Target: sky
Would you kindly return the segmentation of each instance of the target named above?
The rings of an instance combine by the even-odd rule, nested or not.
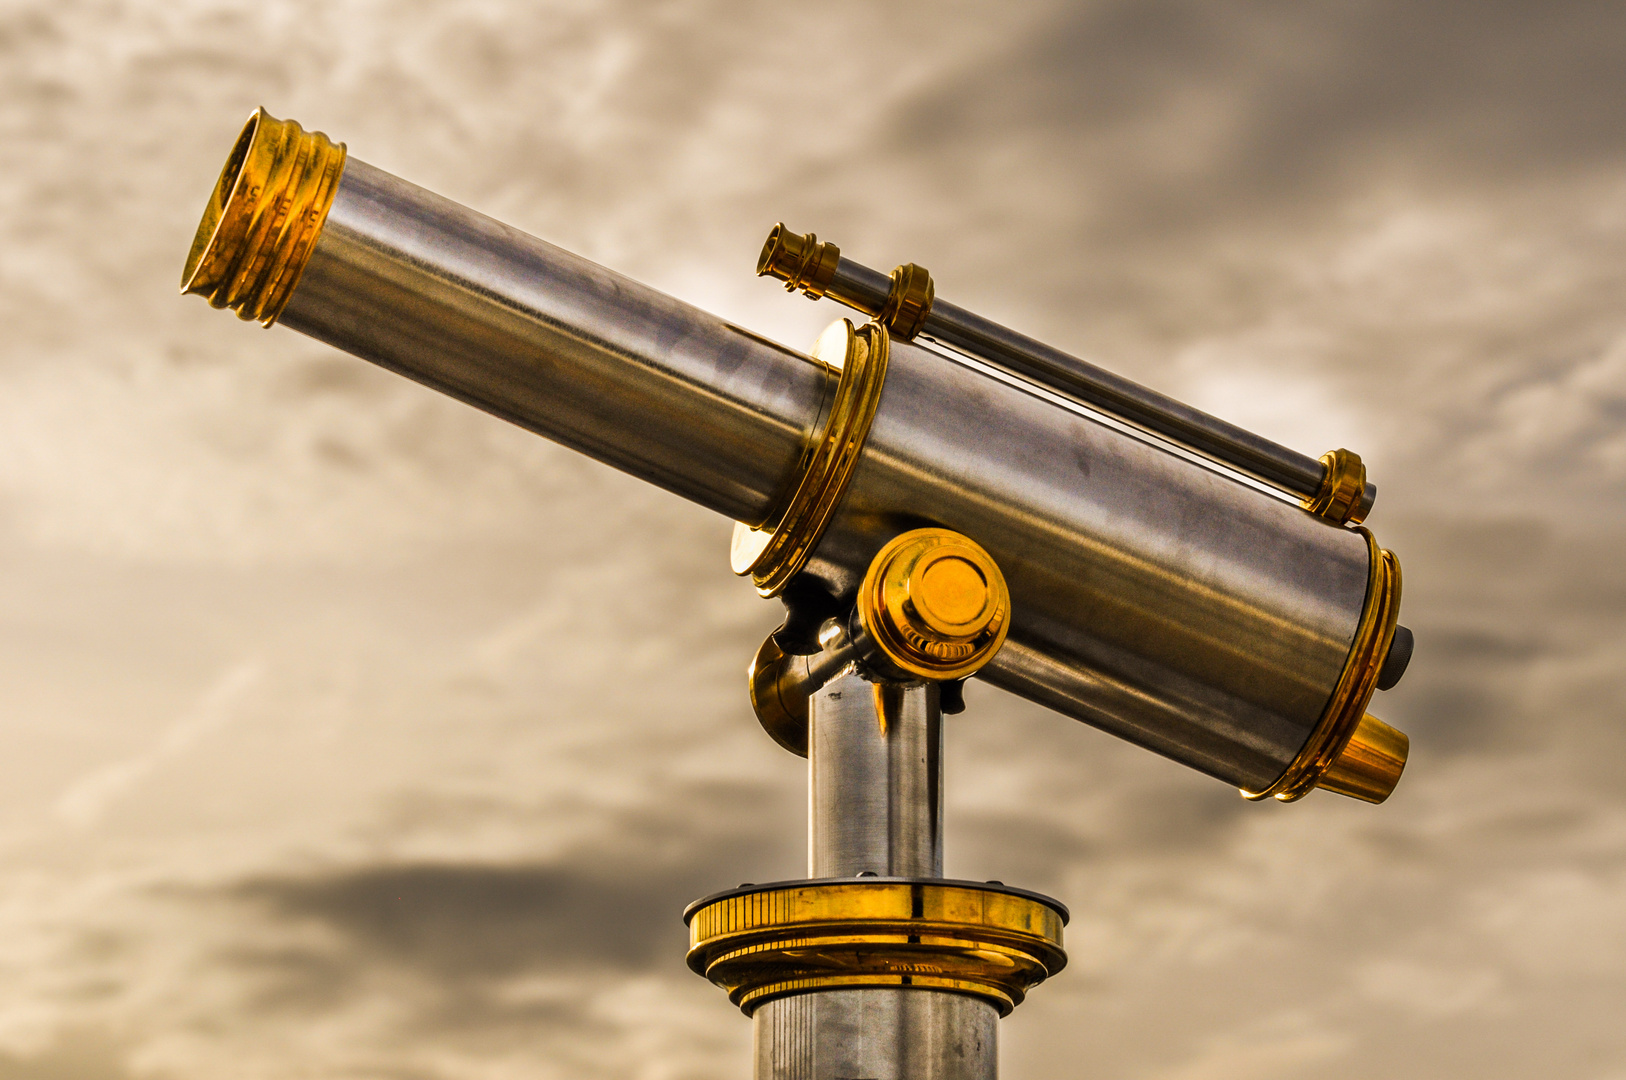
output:
[[[772,222],[816,232],[868,266],[927,265],[941,296],[1309,453],[1350,446],[1381,489],[1371,528],[1400,557],[1417,652],[1406,680],[1372,707],[1413,739],[1406,778],[1381,808],[1319,793],[1291,806],[1247,804],[1223,785],[983,685],[947,727],[947,872],[1049,892],[1071,906],[1070,966],[1000,1025],[1005,1076],[1226,1080],[1311,1071],[1322,1077],[1626,1080],[1626,304],[1626,6],[1604,3],[1091,0],[1079,3],[498,0],[0,0],[0,1080],[677,1080],[746,1075],[751,1024],[684,964],[683,904],[734,883],[799,876],[805,860],[805,767],[760,732],[742,671],[779,612],[728,571],[729,522],[284,329],[265,331],[176,294],[181,264],[227,149],[256,105],[346,142],[353,155],[779,340],[803,348],[843,309],[789,296],[751,271]]]

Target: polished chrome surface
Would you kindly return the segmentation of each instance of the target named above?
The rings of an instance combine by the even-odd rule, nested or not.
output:
[[[942,877],[942,734],[937,685],[929,683],[903,684],[867,681],[853,666],[838,674],[812,695],[809,707],[809,876],[817,879],[868,874],[886,877]]]
[[[1343,670],[1361,617],[1371,567],[1366,539],[1087,416],[1058,406],[1015,380],[999,380],[939,352],[894,340],[886,389],[845,501],[808,566],[838,592],[853,594],[859,574],[887,541],[907,528],[933,524],[963,533],[984,547],[1004,572],[1014,608],[1009,639],[979,677],[1245,788],[1263,791],[1285,771],[1316,725]]]
[[[1140,425],[1301,496],[1312,497],[1319,491],[1324,470],[1320,462],[1136,383],[939,299],[926,319],[920,335],[975,356]]]
[[[991,1004],[968,995],[907,989],[872,988],[830,991],[784,997],[765,1003],[753,1014],[754,1080],[994,1080],[997,1074],[997,1013]]]
[[[729,516],[753,524],[766,520],[796,481],[804,449],[836,379],[828,369],[790,350],[350,157],[318,242],[280,322],[384,366]]]

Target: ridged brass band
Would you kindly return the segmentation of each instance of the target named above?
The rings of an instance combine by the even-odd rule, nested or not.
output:
[[[182,293],[200,293],[216,308],[230,308],[241,318],[272,326],[292,294],[320,234],[342,176],[346,153],[344,144],[333,144],[322,132],[306,132],[296,122],[274,119],[261,108],[250,117],[225,165],[198,228],[183,271]]]
[[[1341,448],[1322,455],[1320,461],[1324,469],[1322,484],[1315,496],[1300,501],[1304,508],[1337,524],[1358,524],[1366,516],[1362,505],[1367,479],[1366,470],[1359,456],[1354,452]]]
[[[1369,545],[1371,569],[1363,610],[1344,670],[1315,729],[1288,768],[1270,787],[1258,792],[1243,791],[1243,796],[1254,801],[1271,797],[1285,802],[1297,800],[1318,786],[1320,780],[1340,757],[1362,721],[1395,632],[1401,597],[1401,573],[1398,559],[1390,550],[1380,549],[1368,529],[1359,529]],[[1383,801],[1358,794],[1369,801]],[[1395,771],[1392,780],[1398,781],[1399,771]]]
[[[1003,644],[1010,627],[1010,598],[1005,580],[993,558],[978,545],[960,533],[938,527],[908,531],[890,540],[873,559],[858,590],[857,611],[865,628],[888,659],[906,672],[929,680],[968,678],[989,661]]]
[[[777,595],[804,566],[846,490],[880,400],[884,384],[890,342],[885,327],[875,321],[855,329],[850,321],[842,318],[822,335],[815,355],[843,353],[838,384],[824,429],[817,435],[792,496],[772,524],[756,528],[737,522],[731,545],[731,564],[736,574],[751,575],[759,593],[766,598]]]
[[[840,258],[840,249],[833,244],[818,242],[815,234],[797,234],[789,231],[782,221],[772,228],[760,255],[757,267],[757,276],[773,276],[786,283],[786,290],[792,292],[800,289],[811,299],[816,300],[824,296],[834,277]]]
[[[746,1015],[771,998],[802,992],[872,986],[911,987],[968,993],[989,1001],[1005,1016],[1022,1001],[1030,989],[1066,965],[1063,943],[1064,909],[1033,894],[941,879],[855,879],[847,878],[744,888],[693,904],[686,916],[690,930],[689,967],[726,991]]]
[[[911,341],[923,328],[935,298],[935,287],[930,274],[924,267],[911,263],[897,266],[890,275],[891,284],[886,301],[878,317],[894,336]]]

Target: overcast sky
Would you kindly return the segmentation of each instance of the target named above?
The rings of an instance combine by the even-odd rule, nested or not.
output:
[[[1069,968],[1002,1024],[1004,1075],[1114,1080],[1626,1078],[1626,146],[1626,5],[1469,0],[1322,2],[853,3],[350,0],[0,0],[0,1080],[683,1080],[748,1075],[749,1022],[683,964],[682,905],[718,887],[799,875],[804,860],[804,767],[763,736],[747,705],[742,669],[779,612],[727,571],[728,522],[285,330],[260,331],[175,290],[194,225],[235,134],[255,105],[329,133],[358,157],[800,348],[840,313],[751,277],[762,236],[780,218],[873,266],[928,265],[941,295],[1303,450],[1357,449],[1382,492],[1370,525],[1405,565],[1404,619],[1419,635],[1412,672],[1373,709],[1412,735],[1412,764],[1382,808],[1319,794],[1292,806],[1247,804],[1220,784],[983,686],[948,728],[948,872],[1045,890],[1072,906]]]

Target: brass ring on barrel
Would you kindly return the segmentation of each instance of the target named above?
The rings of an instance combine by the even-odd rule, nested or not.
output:
[[[894,336],[907,340],[913,340],[923,328],[934,301],[935,287],[930,274],[925,268],[913,263],[897,266],[890,275],[890,288],[884,305],[878,317]]]
[[[751,576],[760,595],[772,598],[802,569],[841,500],[861,452],[883,390],[889,350],[889,333],[876,321],[855,329],[848,319],[841,319],[824,332],[814,350],[815,357],[829,364],[831,356],[839,356],[840,372],[833,403],[822,431],[814,439],[795,488],[783,511],[768,526],[754,527],[736,522],[731,545],[731,564],[735,574]]]
[[[998,885],[937,879],[845,878],[747,886],[695,902],[684,915],[690,930],[689,967],[726,991],[747,1016],[771,998],[811,991],[861,987],[911,987],[967,993],[988,1001],[1007,1016],[1033,986],[1059,971],[1066,963],[1062,934],[1068,916],[1062,904],[1035,894]]]
[[[248,120],[218,180],[196,234],[183,271],[182,294],[200,293],[215,307],[232,309],[240,318],[271,327],[291,297],[324,225],[343,173],[346,151],[344,144],[333,144],[322,132],[306,132],[297,122],[277,120],[260,108]]]
[[[1380,549],[1368,529],[1358,528],[1368,543],[1371,565],[1366,598],[1346,665],[1315,729],[1283,774],[1265,790],[1241,792],[1250,800],[1274,799],[1293,802],[1319,786],[1327,786],[1370,802],[1382,802],[1397,783],[1405,762],[1406,746],[1405,736],[1365,713],[1395,633],[1401,596],[1401,572],[1397,557],[1388,549]],[[1341,775],[1334,784],[1324,783],[1330,770],[1339,775],[1354,768],[1374,773],[1357,786]],[[1381,745],[1388,749],[1368,763],[1369,751]]]

